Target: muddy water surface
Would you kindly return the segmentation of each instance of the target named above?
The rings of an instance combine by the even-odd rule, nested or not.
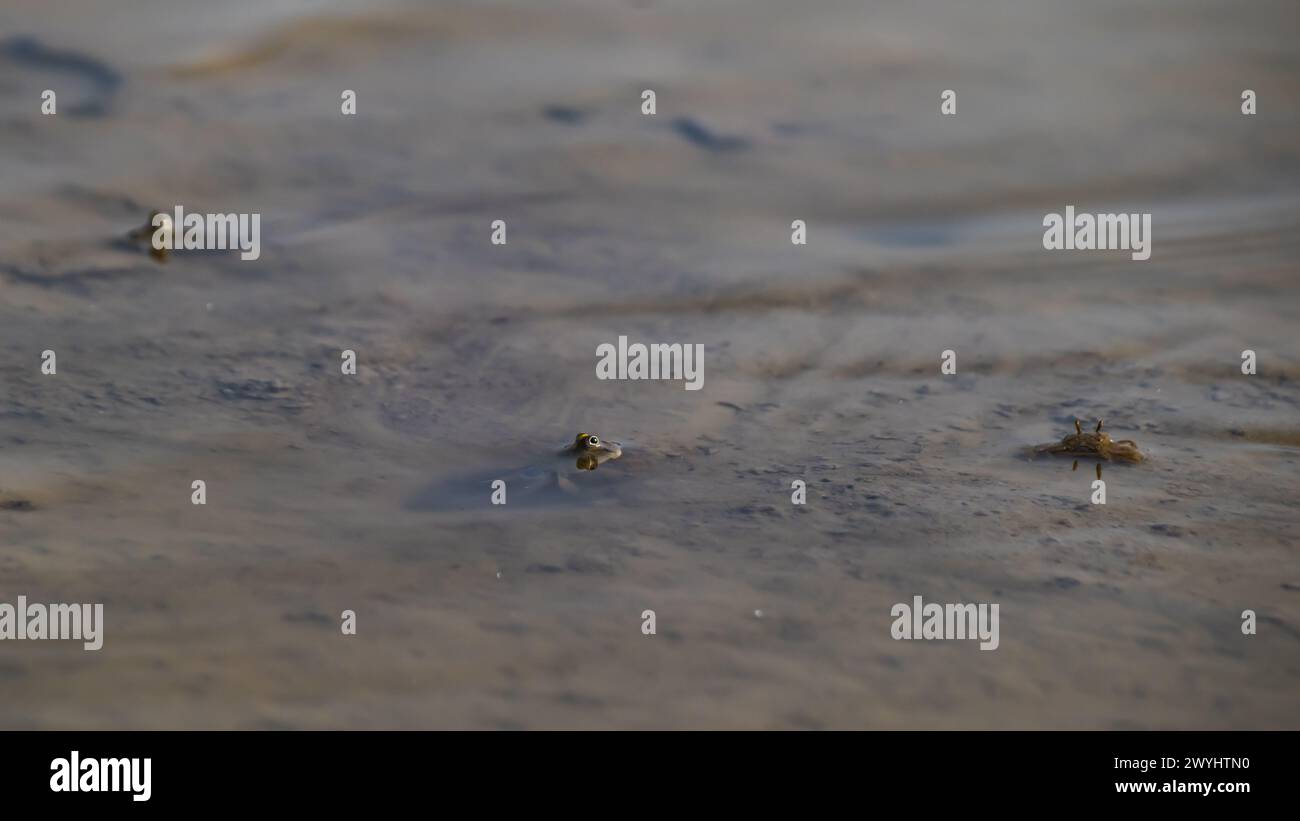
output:
[[[1296,4],[857,3],[677,3],[142,3],[126,11],[87,2],[0,9],[0,512],[0,599],[104,602],[107,636],[98,654],[56,641],[0,644],[0,727],[303,727],[1297,727],[1300,722],[1300,406]],[[162,266],[120,239],[155,207],[262,214],[262,258],[181,253]],[[543,463],[579,430],[626,442],[626,454],[559,492],[499,511],[462,504],[489,477]],[[1042,215],[1075,208],[1153,214],[1153,257],[1042,250]],[[1001,646],[891,640],[889,608],[918,595],[935,602],[1000,602]],[[595,379],[595,348],[618,338],[705,345],[704,387]],[[1149,461],[1106,467],[1107,505],[1090,505],[1092,466],[1026,458],[1025,448],[1067,434],[1077,416],[1139,443]],[[41,89],[59,89],[60,116],[39,115]],[[958,117],[937,114],[943,88],[958,89]],[[1241,88],[1259,92],[1259,115],[1238,113]],[[358,90],[358,117],[338,114],[343,88]],[[809,245],[789,245],[791,219],[808,221]],[[639,114],[641,89],[657,89],[658,115]],[[507,246],[487,243],[493,219],[509,222]],[[358,612],[358,636],[338,634],[342,610]],[[958,375],[938,374],[942,350],[958,352]],[[1240,612],[1259,613],[1259,635],[1241,636]],[[341,350],[358,352],[358,375],[339,374]],[[641,610],[656,610],[658,636],[640,635]],[[58,351],[58,376],[39,374],[44,349]],[[789,504],[794,478],[808,482],[808,505]],[[207,481],[208,505],[189,504],[193,479]],[[1258,352],[1259,374],[1239,373],[1245,348]]]

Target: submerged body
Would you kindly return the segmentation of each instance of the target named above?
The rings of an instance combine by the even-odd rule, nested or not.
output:
[[[490,506],[494,483],[499,480],[505,482],[506,506],[528,506],[565,503],[608,495],[608,482],[603,479],[584,480],[586,473],[594,470],[602,464],[620,458],[623,453],[620,443],[607,441],[594,434],[579,433],[573,442],[554,453],[552,459],[520,468],[483,473],[434,483],[407,502],[409,508],[427,510],[464,510]]]
[[[576,461],[575,466],[583,470],[594,470],[602,463],[620,458],[622,454],[622,449],[619,443],[606,441],[594,434],[579,433],[572,444],[559,451],[561,456],[576,455]]]
[[[1143,461],[1145,457],[1140,451],[1133,440],[1114,440],[1106,433],[1102,432],[1102,420],[1098,421],[1095,432],[1084,433],[1079,422],[1076,418],[1075,423],[1076,433],[1063,438],[1060,442],[1041,445],[1033,449],[1036,454],[1064,455],[1077,458],[1086,457],[1135,463]]]

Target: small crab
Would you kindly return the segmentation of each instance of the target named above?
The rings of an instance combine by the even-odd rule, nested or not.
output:
[[[1098,421],[1095,432],[1089,433],[1083,432],[1080,422],[1076,418],[1075,423],[1076,433],[1065,437],[1058,443],[1048,443],[1034,448],[1035,454],[1047,454],[1077,457],[1090,457],[1110,461],[1140,462],[1145,458],[1133,440],[1112,440],[1109,434],[1102,432],[1102,420]]]

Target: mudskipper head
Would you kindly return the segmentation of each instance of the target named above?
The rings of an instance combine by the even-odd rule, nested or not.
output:
[[[576,466],[580,469],[587,470],[593,470],[605,461],[620,458],[623,452],[619,443],[605,440],[595,434],[579,433],[568,451],[577,454]]]

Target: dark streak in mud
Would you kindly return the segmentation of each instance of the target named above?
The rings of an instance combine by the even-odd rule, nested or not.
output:
[[[76,52],[55,50],[44,45],[41,41],[29,36],[14,36],[0,42],[0,55],[22,66],[79,75],[91,84],[95,92],[94,96],[64,110],[71,116],[86,117],[99,117],[107,114],[112,98],[123,81],[120,74],[99,60]]]
[[[720,135],[710,130],[693,118],[685,117],[678,117],[672,121],[671,125],[678,134],[697,147],[713,152],[723,153],[743,150],[751,146],[749,140],[741,137],[728,135]]]
[[[543,116],[550,120],[567,125],[580,125],[589,114],[581,109],[560,105],[548,105],[543,110]]]
[[[43,274],[15,265],[2,265],[0,272],[15,283],[35,286],[45,289],[60,289],[79,296],[91,296],[89,285],[93,283],[109,283],[137,276],[141,271],[136,268],[91,268],[50,275]]]
[[[218,387],[223,397],[229,399],[247,399],[263,401],[270,399],[283,392],[284,388],[273,382],[265,380],[246,380],[242,382],[219,382]]]

